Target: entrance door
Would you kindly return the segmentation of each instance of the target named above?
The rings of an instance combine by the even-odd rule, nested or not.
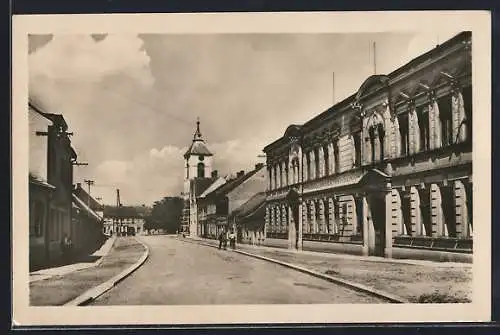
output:
[[[371,203],[371,210],[374,232],[374,247],[371,251],[371,254],[375,256],[384,256],[385,242],[385,224],[386,220],[385,209],[385,199],[379,196],[372,196]]]

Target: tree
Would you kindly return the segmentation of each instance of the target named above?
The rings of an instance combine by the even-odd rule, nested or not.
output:
[[[164,197],[163,199],[155,202],[152,207],[150,214],[145,217],[145,224],[144,228],[148,230],[155,229],[165,229],[169,233],[174,233],[180,228],[183,203],[182,199],[178,197]]]

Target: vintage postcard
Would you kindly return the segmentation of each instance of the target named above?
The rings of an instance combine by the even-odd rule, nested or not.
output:
[[[14,16],[13,21],[13,219],[13,319],[15,325],[138,325],[467,321],[489,321],[491,281],[490,214],[490,177],[491,53],[489,13],[477,11],[416,12],[256,13]]]

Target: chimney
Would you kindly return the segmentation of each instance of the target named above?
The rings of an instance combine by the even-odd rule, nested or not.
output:
[[[242,170],[237,173],[237,178],[241,177],[245,174],[244,170]]]
[[[262,163],[257,163],[255,166],[255,170],[257,170],[263,167],[265,165]]]
[[[213,171],[212,171],[211,175],[214,179],[218,177],[218,172],[219,171],[215,170]]]

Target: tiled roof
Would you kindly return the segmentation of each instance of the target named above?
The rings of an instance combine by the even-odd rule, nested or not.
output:
[[[187,151],[186,150],[185,156],[194,155],[211,156],[213,155],[207,147],[204,142],[197,140],[199,141],[193,141],[193,142]]]
[[[220,177],[211,184],[204,192],[199,195],[200,198],[203,198],[207,196],[207,194],[211,193],[213,191],[227,182],[226,178]]]
[[[265,192],[259,192],[252,197],[242,205],[233,211],[232,215],[233,215],[239,218],[242,218],[246,216],[250,215],[254,212],[265,203],[266,197],[266,196]]]
[[[251,171],[239,177],[234,178],[236,179],[229,180],[224,184],[219,187],[207,195],[207,197],[211,197],[215,196],[216,197],[220,196],[225,195],[233,190],[258,172],[261,168],[259,168]]]

